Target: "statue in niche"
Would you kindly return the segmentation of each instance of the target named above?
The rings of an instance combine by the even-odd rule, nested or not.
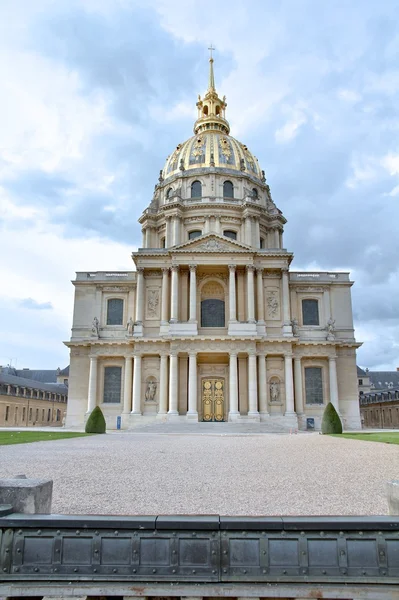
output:
[[[294,317],[291,321],[291,324],[294,337],[295,336],[299,336],[299,327],[298,320],[295,318]]]
[[[134,326],[134,322],[132,318],[133,317],[130,317],[126,327],[127,329],[127,334],[128,336],[132,336],[133,334]]]
[[[154,381],[149,381],[147,384],[147,388],[145,394],[145,400],[148,401],[154,401],[155,399],[156,392],[157,388],[157,383]]]
[[[277,381],[271,381],[270,386],[270,398],[271,402],[279,402],[280,398],[280,383]]]
[[[92,324],[92,335],[95,336],[99,337],[99,319],[98,321],[97,317],[94,317]]]
[[[327,331],[327,340],[335,340],[335,319],[334,319],[330,316],[327,322],[325,330],[326,329]]]

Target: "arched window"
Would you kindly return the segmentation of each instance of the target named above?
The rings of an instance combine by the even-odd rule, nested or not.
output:
[[[113,366],[105,367],[104,372],[104,380],[103,403],[120,403],[121,399],[121,374],[122,370],[121,367]]]
[[[166,246],[166,239],[167,238],[163,237],[161,239],[161,248],[165,248]]]
[[[202,287],[201,294],[201,327],[225,327],[225,304],[224,297],[225,293],[223,287],[217,282],[213,281],[209,281]]]
[[[260,249],[264,249],[265,247],[265,242],[264,238],[261,237],[260,240]]]
[[[253,199],[258,199],[258,190],[255,188],[253,188],[252,191],[252,195]]]
[[[173,188],[170,187],[167,191],[166,196],[167,200],[168,199],[170,198],[173,191]]]
[[[216,106],[216,115],[219,116],[220,114],[220,107],[218,106]]]
[[[107,305],[107,320],[106,325],[123,325],[123,299],[113,298],[108,300]]]
[[[208,116],[208,106],[204,106],[203,109],[203,114],[204,116]]]
[[[194,181],[191,185],[191,198],[201,198],[202,196],[202,186],[201,182],[197,180],[198,181]]]
[[[225,230],[224,232],[223,230],[223,235],[226,237],[236,240],[237,238],[237,233],[235,231],[229,230]]]
[[[223,185],[223,197],[228,198],[233,198],[234,196],[234,189],[233,185],[231,181],[225,181]]]
[[[305,373],[305,388],[306,404],[323,404],[323,390],[322,369],[318,367],[307,367],[304,369]]]
[[[189,239],[194,239],[201,236],[202,235],[202,231],[200,230],[193,230],[195,231],[190,231],[188,235],[189,235]]]
[[[319,326],[319,319],[318,300],[314,299],[303,299],[302,302],[302,315],[303,325]]]

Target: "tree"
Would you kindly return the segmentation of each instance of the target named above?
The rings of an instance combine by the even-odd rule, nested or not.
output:
[[[106,432],[106,424],[105,419],[100,407],[96,406],[91,413],[86,423],[85,430],[86,433],[93,433],[102,434]]]
[[[342,434],[343,429],[341,420],[335,408],[331,402],[329,402],[326,407],[323,414],[321,429],[323,434]]]

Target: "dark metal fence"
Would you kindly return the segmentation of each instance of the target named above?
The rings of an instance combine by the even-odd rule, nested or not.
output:
[[[173,516],[141,516],[135,517],[35,515],[11,514],[0,517],[0,580],[4,583],[45,582],[109,582],[256,583],[358,583],[399,584],[399,517],[271,517]]]

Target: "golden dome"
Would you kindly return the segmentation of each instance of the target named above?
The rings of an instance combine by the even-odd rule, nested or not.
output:
[[[173,176],[180,175],[185,171],[202,169],[215,168],[219,171],[224,170],[228,172],[235,171],[255,177],[263,182],[264,176],[259,166],[257,158],[250,152],[246,146],[229,135],[230,127],[225,117],[225,110],[227,105],[225,97],[219,98],[215,88],[213,64],[214,61],[211,54],[209,61],[210,65],[209,74],[208,89],[203,98],[199,97],[196,105],[198,110],[198,117],[194,125],[194,131],[195,135],[183,143],[178,145],[175,150],[167,159],[162,174],[163,180]]]
[[[225,134],[221,131],[205,130],[178,145],[175,150],[167,159],[162,174],[163,179],[180,174],[184,171],[203,169],[214,167],[219,171],[223,170],[240,172],[256,178],[262,181],[262,173],[257,158],[249,151],[247,147],[231,136]]]

